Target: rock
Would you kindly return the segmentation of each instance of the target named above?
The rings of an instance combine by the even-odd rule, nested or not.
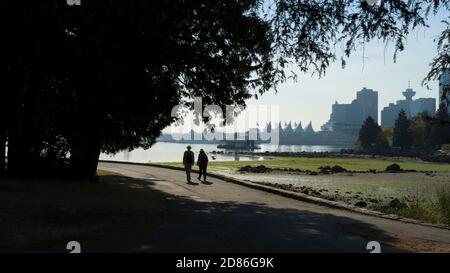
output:
[[[387,166],[386,169],[387,172],[400,172],[402,171],[401,167],[397,164],[394,163],[394,164]]]
[[[240,168],[239,169],[240,172],[249,172],[250,171],[252,167],[249,165],[245,165],[247,166],[244,166]]]
[[[265,167],[267,166],[262,165],[256,166],[258,167],[253,167],[249,165],[242,167],[238,170],[241,172],[261,173],[263,173],[270,172],[272,169]]]
[[[314,171],[312,171],[308,174],[311,175],[315,176],[319,174],[318,173]]]
[[[338,165],[336,165],[332,167],[331,170],[334,173],[340,173],[348,171],[344,168]]]
[[[407,208],[407,205],[399,200],[398,198],[395,198],[389,202],[389,207],[395,209],[402,209]]]
[[[366,207],[367,205],[368,204],[364,201],[359,201],[355,203],[355,206],[360,207]]]

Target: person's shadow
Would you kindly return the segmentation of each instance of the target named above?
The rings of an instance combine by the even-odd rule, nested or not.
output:
[[[201,183],[207,185],[211,185],[214,183],[206,181],[202,181]]]
[[[200,184],[192,181],[191,181],[186,184],[190,185],[194,185],[195,186]]]

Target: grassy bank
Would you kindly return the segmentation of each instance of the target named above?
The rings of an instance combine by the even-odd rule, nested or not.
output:
[[[100,239],[147,227],[156,223],[164,217],[172,217],[166,212],[159,211],[165,208],[165,200],[163,196],[150,189],[139,181],[109,173],[100,173],[99,182],[95,183],[44,181],[22,181],[0,180],[0,243],[0,252],[41,250],[50,245],[61,245],[61,249],[56,251],[65,251],[66,242],[85,238]],[[126,179],[127,183],[122,182]]]
[[[296,168],[304,170],[308,170],[317,171],[320,166],[327,166],[340,165],[348,170],[357,171],[377,170],[382,172],[389,165],[396,163],[401,165],[403,169],[413,169],[419,171],[427,171],[450,172],[450,164],[441,163],[425,162],[420,160],[409,158],[378,158],[374,159],[368,158],[331,158],[325,157],[321,158],[293,157],[271,157],[267,159],[255,161],[211,161],[209,165],[210,170],[214,171],[223,170],[236,170],[241,167],[248,165],[253,166],[264,165],[271,168]],[[182,166],[182,163],[162,163],[164,164],[174,166]]]
[[[310,195],[354,205],[358,203],[367,208],[432,223],[450,224],[450,164],[425,162],[417,159],[407,158],[351,158],[345,157],[341,158],[319,157],[314,158],[300,157],[272,157],[268,159],[257,161],[243,161],[211,162],[209,167],[210,171],[253,182],[300,192]],[[399,164],[404,170],[414,170],[418,172],[392,173],[350,173],[320,174],[319,167],[339,165],[350,171],[366,171],[371,170],[384,171],[386,167],[394,163]],[[297,169],[315,171],[318,175],[310,175],[304,173],[285,171],[274,171],[262,173],[242,173],[237,170],[248,165],[255,167],[261,165],[274,169]],[[178,163],[165,163],[174,166],[182,166]]]

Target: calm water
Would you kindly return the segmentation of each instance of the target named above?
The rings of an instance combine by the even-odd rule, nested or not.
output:
[[[130,152],[120,152],[113,156],[104,154],[99,157],[103,160],[111,160],[141,163],[158,162],[182,162],[183,153],[186,149],[187,144],[173,143],[167,143],[161,142],[156,144],[149,150],[137,149]],[[225,161],[231,161],[238,160],[242,161],[255,160],[261,160],[265,158],[258,156],[240,156],[236,155],[231,151],[222,149],[218,149],[216,144],[191,144],[192,149],[196,156],[201,148],[209,155],[210,160]],[[275,146],[267,144],[263,144],[259,150],[255,152],[264,152],[268,151],[273,152],[300,152],[304,151],[309,152],[316,152],[339,151],[342,147],[305,145],[285,145]],[[222,151],[226,154],[212,154],[212,151]]]

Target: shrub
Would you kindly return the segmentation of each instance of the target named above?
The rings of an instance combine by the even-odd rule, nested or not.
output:
[[[443,219],[442,220],[444,223],[450,225],[450,191],[448,190],[438,191],[438,201],[437,203],[439,212],[441,213]]]

